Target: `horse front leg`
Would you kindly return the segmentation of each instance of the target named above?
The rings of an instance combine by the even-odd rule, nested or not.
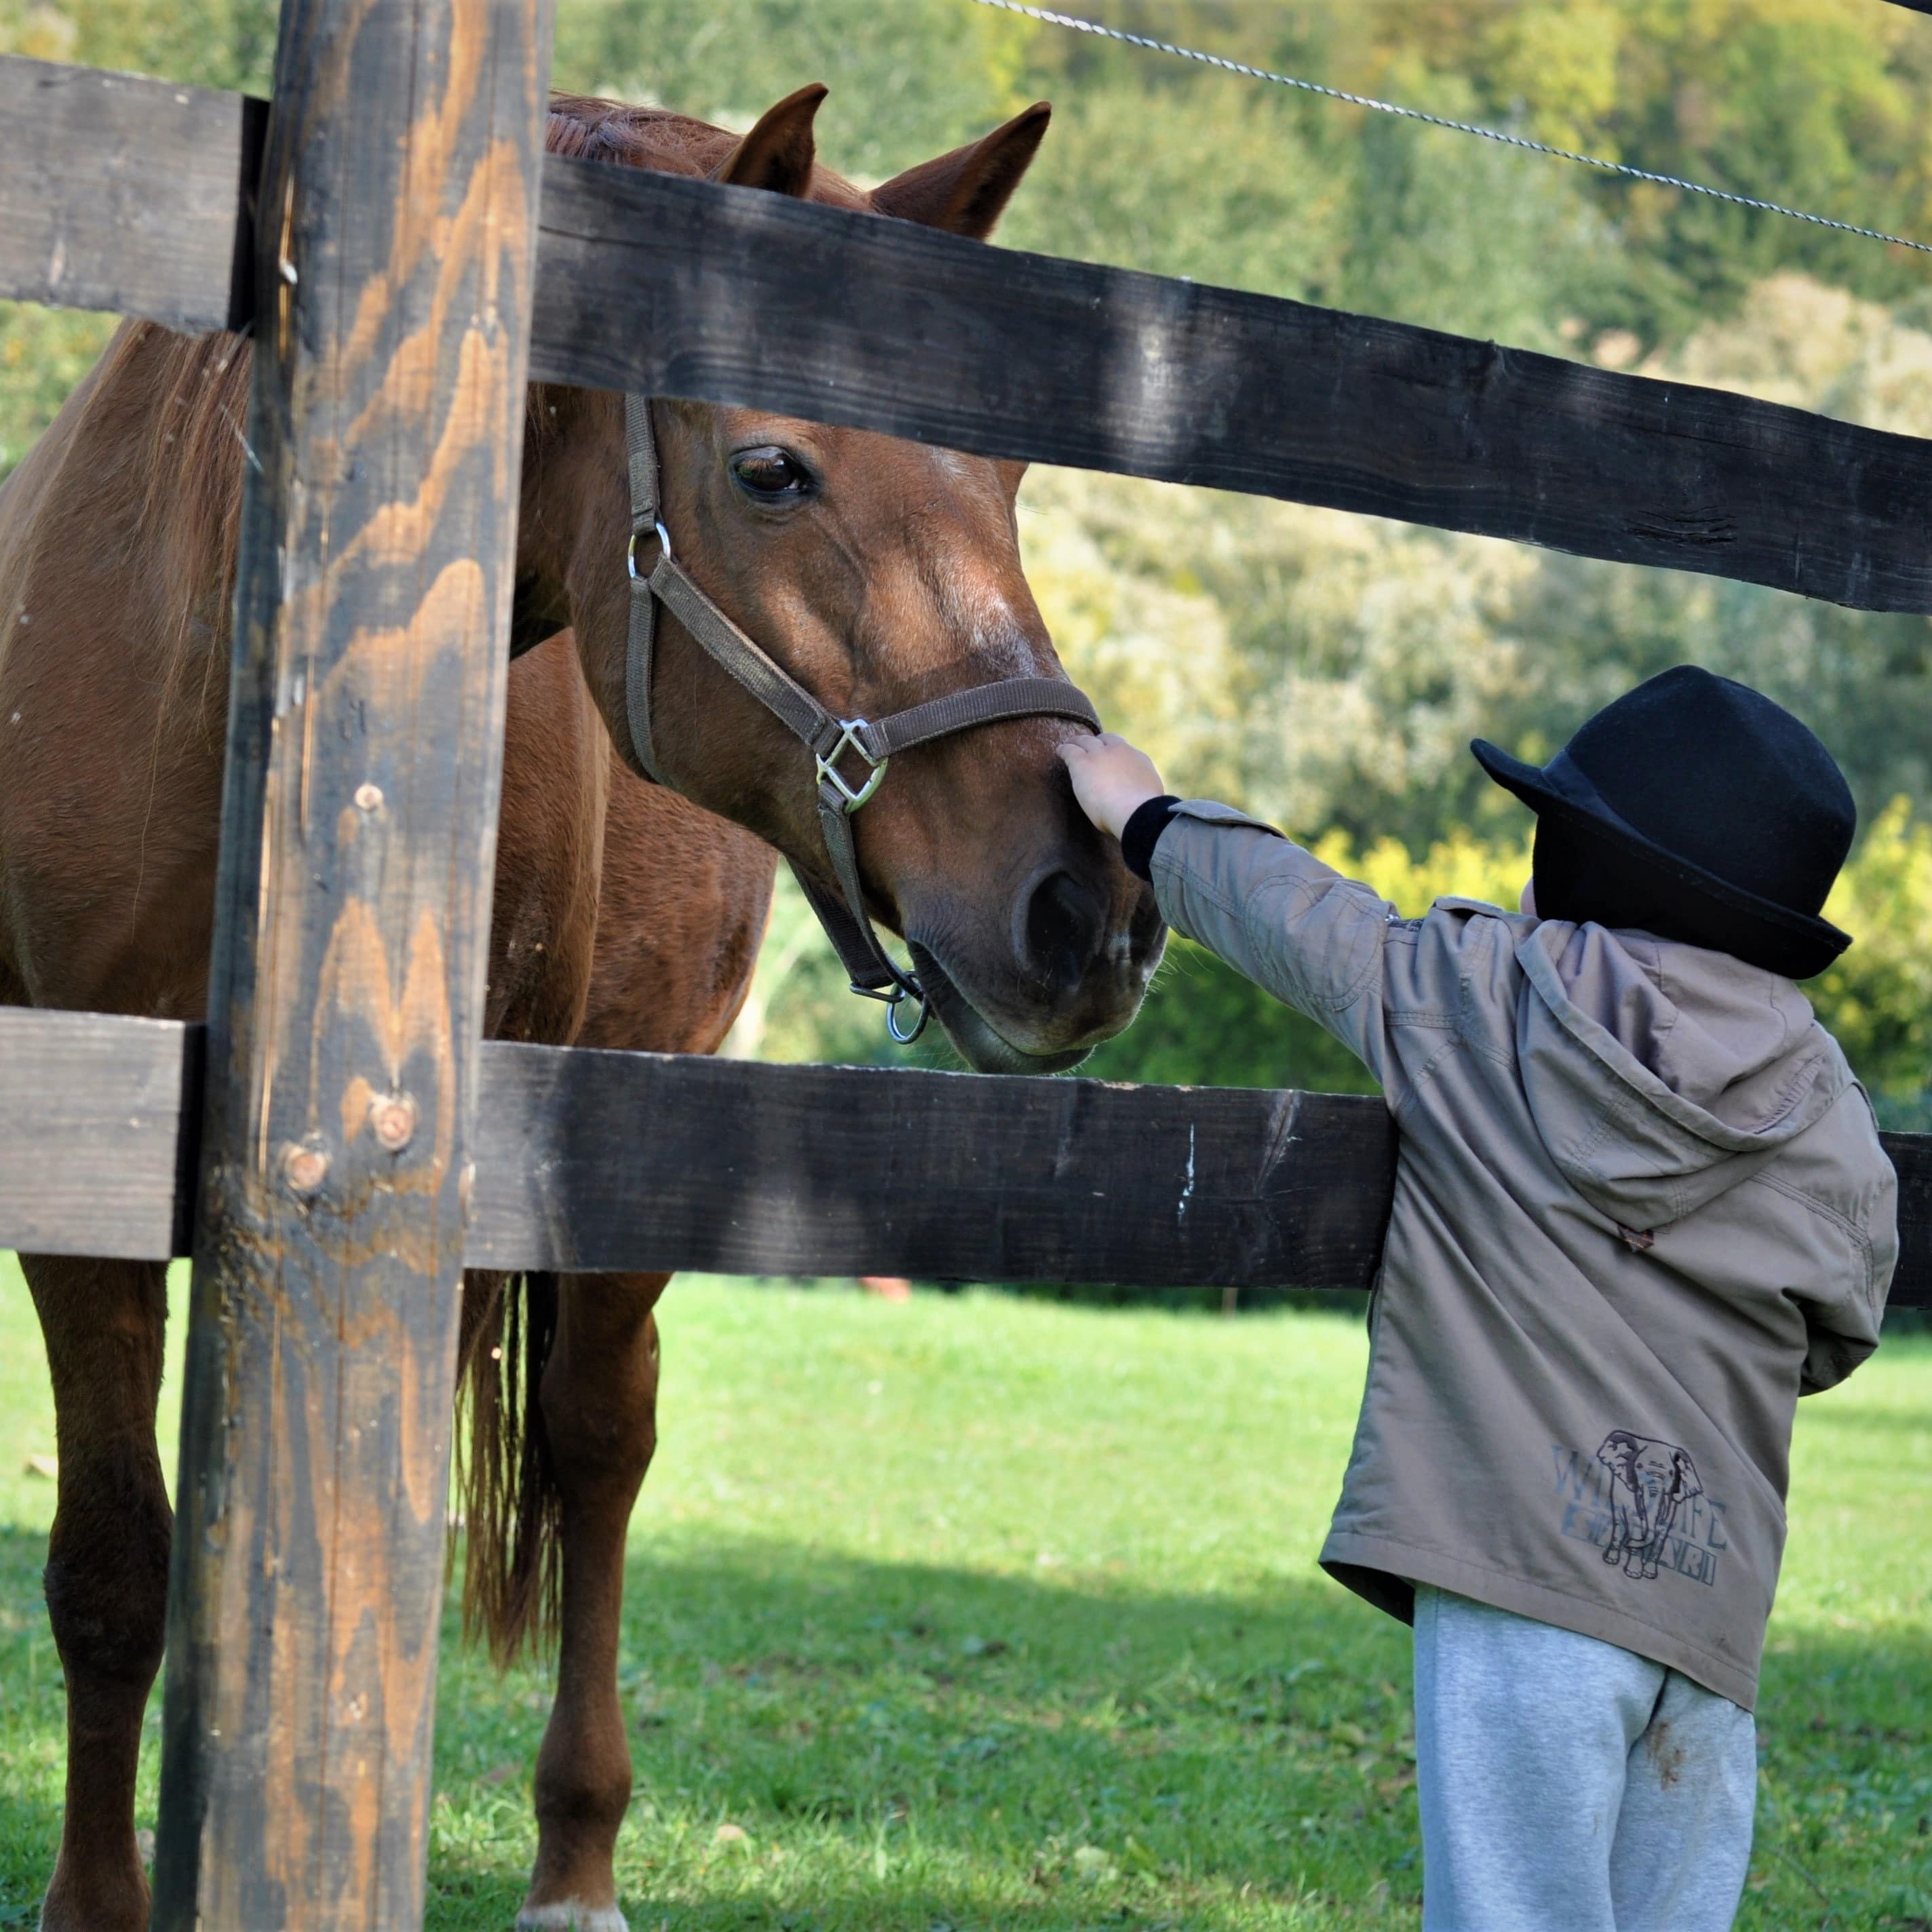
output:
[[[617,1690],[616,1669],[626,1543],[629,1518],[655,1448],[659,1346],[653,1312],[668,1275],[565,1276],[560,1282],[557,1330],[541,1383],[541,1406],[550,1466],[560,1501],[562,1588],[556,1696],[538,1757],[535,1798],[539,1842],[531,1887],[518,1926],[588,1932],[625,1932],[612,1869],[615,1843],[632,1791],[632,1759]]]
[[[65,1801],[57,1861],[40,1913],[41,1932],[140,1932],[148,1922],[148,1888],[134,1832],[134,1791],[143,1713],[163,1650],[171,1517],[154,1438],[166,1318],[165,1268],[160,1264],[27,1256],[20,1258],[43,1328],[56,1404],[58,1486],[44,1586],[68,1697]]]

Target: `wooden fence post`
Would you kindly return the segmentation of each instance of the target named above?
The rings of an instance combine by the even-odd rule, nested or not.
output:
[[[259,293],[209,1028],[208,1080],[170,1622],[155,1927],[224,1932],[414,1927],[421,1922],[460,1267],[502,752],[502,712],[550,28],[548,0],[285,0],[258,219]]]

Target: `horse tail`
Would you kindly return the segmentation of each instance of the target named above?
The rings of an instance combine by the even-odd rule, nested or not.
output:
[[[525,1647],[542,1648],[557,1631],[561,1604],[561,1499],[541,1406],[542,1378],[555,1340],[558,1314],[558,1278],[544,1271],[504,1275],[473,1270],[465,1277],[456,1426],[458,1496],[466,1533],[463,1602],[464,1634],[482,1638],[500,1667],[510,1664]]]

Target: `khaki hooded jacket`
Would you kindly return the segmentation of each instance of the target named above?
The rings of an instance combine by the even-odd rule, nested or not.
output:
[[[1378,1078],[1400,1131],[1393,1212],[1371,1314],[1371,1359],[1353,1452],[1321,1562],[1340,1581],[1406,1621],[1418,1582],[1607,1641],[1671,1667],[1750,1709],[1782,1552],[1790,1440],[1797,1397],[1839,1382],[1874,1348],[1896,1252],[1896,1183],[1864,1094],[1796,984],[1716,951],[1445,898],[1413,920],[1278,834],[1224,806],[1184,802],[1155,846],[1153,880],[1168,922],[1342,1040]]]

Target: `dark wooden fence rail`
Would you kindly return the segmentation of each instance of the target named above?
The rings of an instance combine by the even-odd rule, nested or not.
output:
[[[1109,1083],[840,1067],[793,1066],[484,1042],[479,1059],[476,1184],[464,1259],[490,1268],[619,1270],[663,1268],[785,1275],[878,1273],[988,1281],[1366,1289],[1372,1275],[1392,1180],[1394,1141],[1386,1109],[1370,1098],[1259,1090],[1124,1087]],[[153,1259],[178,1254],[193,1148],[201,1029],[172,1022],[0,1008],[0,1060],[32,1105],[0,1107],[0,1245]],[[1886,1136],[1900,1177],[1904,1250],[1892,1304],[1932,1306],[1932,1136]],[[688,1128],[674,1136],[642,1133],[639,1124],[670,1118]]]
[[[260,166],[267,104],[246,98],[86,68],[0,56],[0,297],[142,316],[190,333],[239,324],[254,311],[251,199]]]
[[[548,380],[764,406],[979,451],[1293,499],[1629,562],[1700,571],[1864,608],[1932,612],[1932,454],[1928,444],[1694,386],[1658,382],[1401,324],[1143,274],[1022,254],[752,191],[551,157],[544,168],[531,373]],[[88,142],[10,141],[0,152],[0,294],[115,308],[194,328],[225,320],[248,125],[237,100],[12,58],[0,60],[0,113],[101,110]],[[155,243],[172,222],[193,242],[176,255]]]
[[[725,1060],[505,1046],[486,1047],[470,1258],[490,1264],[578,1269],[664,1267],[742,1274],[888,1274],[965,1280],[1365,1288],[1380,1249],[1393,1175],[1393,1132],[1385,1108],[1364,1097],[1257,1090],[1184,1088],[850,1067],[758,1065]],[[640,1134],[646,1119],[676,1120],[676,1135]]]
[[[1635,564],[1669,566],[1747,580],[1862,608],[1932,611],[1932,446],[1717,391],[1637,377],[1409,326],[1262,296],[998,248],[754,191],[552,157],[546,169],[532,373],[554,380],[770,407],[962,448],[1298,500]]]

